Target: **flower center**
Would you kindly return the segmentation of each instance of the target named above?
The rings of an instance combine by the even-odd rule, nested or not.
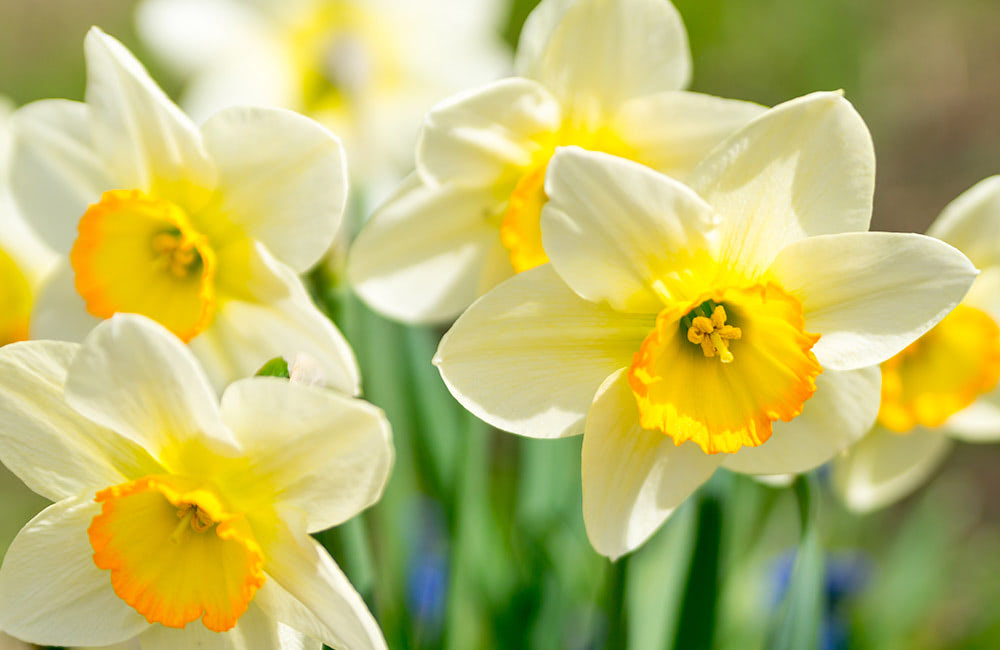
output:
[[[649,334],[634,357],[627,377],[638,404],[641,426],[671,436],[677,445],[691,439],[707,453],[732,453],[744,446],[759,446],[770,437],[774,420],[790,420],[800,413],[805,402],[815,391],[815,378],[823,370],[811,350],[820,336],[805,332],[801,303],[773,283],[743,288],[723,288],[692,302],[667,306],[658,316],[655,329]],[[733,340],[742,340],[738,356],[729,347]]]
[[[710,300],[703,303],[681,318],[681,326],[686,332],[687,341],[701,346],[704,356],[711,358],[717,355],[722,363],[731,363],[734,358],[728,347],[728,341],[741,338],[743,332],[738,328],[726,324],[727,316],[724,307]]]
[[[1,249],[0,252],[0,346],[27,339],[29,322],[32,303],[32,297],[29,282],[15,261]]]
[[[972,404],[977,397],[994,389],[1000,378],[1000,327],[984,311],[961,304],[937,325],[897,355],[882,364],[882,400],[877,420],[890,431],[905,433],[917,426],[936,427],[945,423],[949,417]]]
[[[294,20],[287,31],[286,40],[293,64],[298,73],[303,100],[303,109],[311,113],[342,113],[351,109],[363,94],[373,89],[384,90],[399,84],[404,76],[400,69],[399,57],[394,36],[387,28],[385,20],[353,2],[334,2],[315,3]]]
[[[139,313],[156,320],[186,342],[192,339],[206,329],[213,319],[217,300],[215,291],[216,257],[207,237],[195,230],[186,213],[172,202],[152,198],[137,190],[117,190],[104,193],[100,202],[91,206],[80,220],[78,237],[70,254],[70,260],[75,272],[75,286],[90,313],[99,318],[108,318],[118,312]]]
[[[88,531],[96,567],[111,572],[112,586],[116,594],[150,622],[179,629],[200,618],[208,630],[223,632],[234,627],[256,592],[265,582],[263,554],[244,517],[227,511],[221,500],[209,489],[194,481],[174,476],[149,476],[98,492],[95,500],[102,504],[102,512],[93,519]]]

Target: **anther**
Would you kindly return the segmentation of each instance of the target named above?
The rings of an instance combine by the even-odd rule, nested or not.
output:
[[[711,317],[703,315],[697,316],[690,320],[690,325],[687,331],[687,338],[689,342],[700,345],[705,356],[710,358],[718,355],[721,363],[731,363],[734,358],[728,347],[728,341],[741,338],[742,333],[740,329],[726,324],[727,315],[723,306],[707,302],[692,310],[707,314],[711,313]],[[709,313],[709,307],[714,305],[714,309]]]

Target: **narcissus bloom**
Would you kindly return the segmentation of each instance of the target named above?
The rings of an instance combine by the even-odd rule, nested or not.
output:
[[[668,0],[544,0],[526,22],[517,53],[517,77],[499,81],[440,103],[427,115],[417,147],[417,170],[375,214],[354,243],[348,267],[349,277],[361,296],[375,309],[403,321],[442,321],[452,319],[497,282],[547,261],[539,227],[541,210],[547,200],[544,184],[549,160],[557,146],[573,145],[626,157],[683,179],[713,146],[765,109],[759,105],[681,91],[689,82],[691,67],[686,34],[678,13]]]
[[[56,255],[44,245],[26,225],[10,199],[6,181],[7,177],[10,142],[9,117],[14,107],[4,98],[0,96],[0,346],[28,338],[32,305],[39,286],[56,263]]]
[[[412,149],[421,115],[440,97],[503,75],[509,67],[509,55],[499,37],[500,23],[506,19],[507,3],[497,0],[204,0],[146,0],[137,7],[138,30],[154,51],[190,82],[181,104],[195,115],[205,115],[235,103],[279,106],[302,112],[322,122],[344,138],[354,178],[367,182],[395,183],[412,165]]]
[[[270,377],[247,378],[229,385],[220,402],[189,349],[162,327],[139,315],[119,315],[97,326],[83,344],[48,341],[16,343],[0,351],[0,460],[35,492],[55,502],[24,527],[8,550],[0,571],[0,630],[37,644],[103,646],[136,638],[142,648],[319,648],[322,642],[337,648],[385,648],[376,622],[336,564],[308,534],[341,523],[377,501],[388,478],[393,455],[389,426],[380,409],[336,392]]]
[[[22,107],[13,117],[12,194],[26,220],[64,260],[38,298],[33,315],[31,337],[80,341],[97,322],[119,312],[139,313],[156,320],[192,346],[216,386],[251,374],[272,357],[304,351],[323,365],[331,386],[347,392],[358,391],[358,374],[353,355],[340,333],[314,306],[297,275],[315,263],[330,245],[340,224],[347,192],[342,148],[332,133],[306,118],[280,109],[233,108],[216,114],[199,129],[172,104],[123,45],[95,28],[87,36],[85,46],[88,69],[86,103],[50,99]]]
[[[498,427],[527,436],[549,438],[584,433],[582,462],[584,517],[591,542],[598,551],[614,558],[640,545],[681,502],[720,466],[739,472],[768,475],[803,472],[824,462],[868,431],[879,407],[879,371],[872,366],[893,356],[944,317],[963,298],[977,271],[951,246],[923,235],[868,232],[874,183],[874,155],[868,130],[850,104],[837,93],[817,93],[782,104],[749,123],[710,154],[690,175],[690,187],[633,162],[572,147],[558,151],[551,162],[545,188],[549,200],[542,217],[542,235],[551,263],[519,274],[488,293],[463,314],[443,340],[435,361],[454,396],[476,415]]]
[[[962,250],[981,271],[962,303],[936,326],[882,365],[882,399],[877,421],[870,433],[834,462],[832,477],[836,491],[850,508],[863,512],[890,504],[919,487],[941,463],[952,446],[952,439],[970,442],[992,442],[1000,440],[1000,390],[996,389],[1000,375],[1000,320],[1000,175],[982,181],[948,205],[927,233]]]

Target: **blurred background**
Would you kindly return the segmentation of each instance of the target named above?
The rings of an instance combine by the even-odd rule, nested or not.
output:
[[[353,340],[365,375],[367,397],[387,410],[396,430],[398,465],[384,502],[354,522],[320,535],[370,604],[392,648],[764,648],[788,579],[799,534],[799,520],[792,492],[721,473],[682,508],[650,542],[627,561],[613,565],[589,549],[580,514],[579,440],[524,441],[486,429],[455,405],[428,362],[441,331],[396,326],[367,311],[328,273],[313,274],[317,298]],[[994,0],[674,0],[688,28],[694,63],[693,90],[770,105],[816,90],[844,89],[871,128],[879,160],[873,229],[922,232],[948,202],[980,179],[1000,172],[1000,4]],[[826,564],[820,648],[1000,648],[1000,448],[960,445],[930,483],[900,504],[864,517],[851,516],[824,490],[824,472],[819,472],[819,527]],[[129,0],[0,0],[0,92],[18,104],[46,97],[82,98],[84,87],[83,36],[92,23],[130,46],[170,95],[179,97],[186,80],[157,60],[138,37]],[[45,503],[8,474],[0,472],[0,551]],[[495,30],[511,48],[535,0],[512,0]]]

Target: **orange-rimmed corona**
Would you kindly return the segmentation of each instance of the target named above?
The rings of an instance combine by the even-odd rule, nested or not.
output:
[[[691,303],[667,307],[657,316],[655,329],[644,340],[629,369],[628,380],[637,400],[642,427],[671,436],[677,446],[691,439],[707,453],[734,453],[744,446],[753,447],[763,444],[771,435],[774,420],[788,421],[797,416],[816,389],[815,378],[823,371],[811,350],[820,336],[805,332],[801,303],[773,283],[745,288],[726,289],[698,298]]]
[[[215,251],[204,234],[197,232],[184,210],[172,202],[153,198],[138,190],[106,191],[99,202],[90,206],[79,222],[77,239],[70,254],[70,261],[75,273],[75,286],[90,313],[99,318],[108,318],[118,312],[138,313],[157,320],[186,343],[205,330],[211,322],[216,308],[215,276],[217,263]]]
[[[200,618],[208,630],[222,632],[233,628],[246,610],[255,593],[265,582],[263,553],[244,516],[231,512],[210,486],[176,476],[150,476],[100,491],[95,500],[102,504],[102,512],[92,520],[88,533],[98,568],[110,571],[112,586],[116,594],[150,622],[181,629]]]
[[[1000,326],[983,310],[967,305],[960,305],[936,326],[893,358],[882,364],[882,400],[877,421],[893,433],[906,433],[918,426],[933,428],[941,426],[953,415],[971,405],[978,397],[993,390],[1000,379]]]

